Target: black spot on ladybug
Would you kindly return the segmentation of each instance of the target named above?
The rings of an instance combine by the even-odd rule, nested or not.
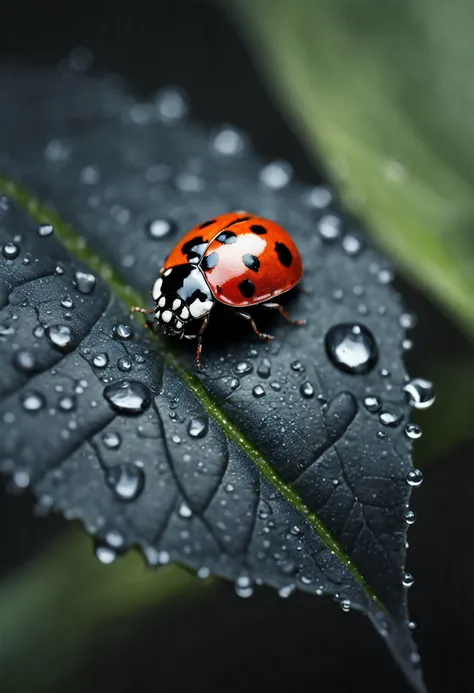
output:
[[[228,227],[230,227],[233,225],[238,223],[247,221],[251,219],[253,217],[247,216],[245,217],[241,217],[233,221],[229,224],[228,223]]]
[[[199,227],[199,229],[202,229],[207,227],[215,223],[216,220],[214,219],[212,219],[202,223]]]
[[[213,252],[203,258],[201,266],[204,271],[209,270],[210,270],[217,265],[219,258],[218,254],[215,252]]]
[[[264,226],[263,226],[259,224],[255,224],[250,226],[250,230],[254,233],[258,235],[264,235],[268,232],[267,231]]]
[[[183,244],[182,249],[183,254],[187,257],[188,262],[196,262],[200,260],[208,245],[201,236],[197,236]]]
[[[246,298],[250,298],[254,295],[255,291],[255,287],[252,281],[248,279],[245,279],[237,285],[242,295]]]
[[[251,254],[245,254],[243,257],[243,261],[246,267],[251,270],[255,272],[257,272],[258,271],[260,267],[260,263],[259,259],[255,256]]]
[[[231,244],[235,243],[237,239],[237,235],[234,233],[230,231],[223,231],[218,235],[216,240],[224,244]]]
[[[216,287],[217,294],[218,292],[219,294],[222,293],[222,287],[218,285]]]
[[[275,250],[277,254],[279,260],[281,264],[288,268],[290,267],[293,259],[293,257],[290,251],[286,245],[277,241],[275,244]]]

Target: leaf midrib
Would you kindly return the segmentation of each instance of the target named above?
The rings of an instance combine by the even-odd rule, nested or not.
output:
[[[337,541],[319,518],[304,502],[291,486],[284,483],[274,471],[271,464],[226,416],[196,377],[184,368],[179,362],[172,348],[165,348],[159,337],[150,331],[158,351],[166,365],[174,369],[210,415],[230,438],[248,455],[260,471],[291,505],[299,511],[311,525],[324,544],[343,564],[377,607],[385,611],[385,606]],[[117,270],[104,260],[88,246],[82,237],[54,210],[29,193],[25,187],[0,174],[0,192],[12,199],[38,224],[51,224],[54,228],[56,236],[66,249],[70,253],[100,275],[113,293],[129,306],[136,305],[143,305],[147,302],[140,293],[128,285]]]

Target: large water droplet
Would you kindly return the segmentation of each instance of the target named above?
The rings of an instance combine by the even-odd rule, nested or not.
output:
[[[251,597],[253,593],[253,589],[251,581],[248,576],[242,575],[237,578],[235,585],[235,591],[237,595],[242,598],[247,598]]]
[[[123,380],[106,386],[103,392],[104,397],[115,410],[124,413],[138,413],[144,411],[149,405],[151,398],[151,394],[149,388],[141,382],[133,380]]]
[[[71,328],[66,325],[52,325],[46,328],[46,334],[50,342],[58,349],[65,352],[71,350],[73,347],[73,336]]]
[[[133,329],[128,325],[120,323],[114,326],[112,331],[112,335],[115,339],[119,340],[124,341],[131,339],[134,335]]]
[[[407,482],[410,486],[417,487],[421,485],[423,481],[423,476],[422,472],[418,469],[414,469],[409,471],[405,478]]]
[[[430,381],[419,378],[414,378],[403,387],[403,391],[408,395],[409,404],[416,409],[425,409],[430,407],[434,403],[436,395],[433,385]]]
[[[176,231],[176,226],[175,222],[170,219],[164,218],[159,218],[148,222],[146,228],[147,234],[151,239],[156,240],[162,239],[168,237],[172,232]]]
[[[407,524],[410,525],[414,524],[416,520],[416,516],[414,511],[409,509],[405,513],[404,517]]]
[[[77,290],[81,293],[86,294],[90,294],[93,290],[96,283],[96,279],[94,275],[90,273],[80,271],[76,271],[74,275],[73,283]]]
[[[402,416],[403,415],[385,411],[387,412],[382,412],[379,416],[380,421],[383,425],[394,428],[398,427],[402,420]]]
[[[117,368],[123,372],[129,372],[132,368],[132,361],[127,357],[121,357],[117,362]]]
[[[374,368],[378,358],[378,347],[372,334],[365,326],[357,324],[339,324],[331,328],[328,332],[325,339],[326,350],[330,359],[336,367],[344,371],[353,374],[363,374],[367,373]]]
[[[320,236],[323,241],[328,242],[333,242],[339,239],[341,235],[341,222],[340,218],[334,215],[330,214],[324,216],[319,220],[318,227],[318,231]]]
[[[308,381],[304,381],[300,386],[300,392],[303,397],[308,398],[312,398],[314,395],[314,390],[313,385]]]
[[[226,157],[235,157],[240,155],[246,150],[246,141],[242,134],[234,128],[230,126],[223,126],[213,135],[212,142],[212,146],[215,152],[220,155]]]
[[[19,246],[12,242],[8,242],[3,245],[2,250],[3,256],[7,259],[14,260],[19,254],[20,250]]]
[[[352,234],[347,234],[343,239],[341,244],[346,253],[351,256],[355,257],[361,252],[363,248],[363,244],[362,239]]]
[[[264,357],[259,364],[257,368],[257,374],[261,377],[266,379],[267,378],[271,375],[271,363],[269,359],[265,357]]]
[[[413,329],[416,324],[416,319],[414,315],[409,313],[404,313],[400,315],[399,322],[401,326],[402,327],[406,329]]]
[[[253,367],[251,363],[247,361],[244,361],[237,363],[234,370],[237,374],[242,375],[251,373],[253,371]]]
[[[58,405],[58,410],[65,412],[70,412],[75,410],[76,406],[76,400],[75,396],[64,396],[59,400]]]
[[[30,373],[34,371],[36,367],[36,363],[34,355],[30,352],[25,350],[20,350],[15,353],[14,359],[13,361],[15,366],[20,370],[27,373]]]
[[[102,563],[106,565],[113,563],[117,557],[117,553],[111,547],[107,546],[100,545],[95,547],[94,553],[97,559]]]
[[[158,112],[158,115],[162,122],[171,123],[178,121],[186,115],[188,110],[187,100],[183,92],[179,89],[175,87],[170,87],[160,90],[156,95],[155,100]]]
[[[185,519],[187,519],[191,518],[193,513],[192,512],[191,508],[184,502],[182,502],[179,507],[178,512],[179,516]]]
[[[408,424],[407,424],[404,430],[406,436],[412,440],[415,440],[420,438],[422,434],[422,430],[420,426],[418,424],[410,423]]]
[[[300,360],[296,360],[292,362],[291,365],[292,370],[296,371],[297,372],[303,372],[305,371],[305,367],[304,366]]]
[[[119,499],[130,502],[136,499],[141,493],[145,484],[145,475],[143,469],[132,463],[123,463],[109,469],[106,476],[106,482]]]
[[[207,434],[208,428],[208,422],[207,418],[201,417],[193,417],[190,421],[188,427],[188,433],[191,437],[196,438],[203,438]]]
[[[379,411],[382,407],[382,400],[378,397],[373,395],[369,395],[364,398],[363,402],[366,409],[371,413],[375,413]]]
[[[282,161],[274,161],[265,166],[260,173],[260,179],[262,183],[272,190],[278,190],[287,186],[291,180],[293,173],[293,168],[288,162]]]
[[[112,449],[117,449],[120,447],[122,440],[120,434],[110,431],[108,431],[103,433],[101,437],[104,444],[107,448]]]
[[[28,391],[23,394],[21,398],[21,403],[24,410],[30,412],[35,412],[39,411],[44,408],[46,402],[45,398],[41,393],[34,391]]]
[[[38,235],[42,237],[47,237],[53,234],[54,230],[53,226],[49,224],[46,224],[39,226],[37,230]]]
[[[265,396],[265,390],[263,386],[259,384],[254,387],[252,391],[254,397],[259,398]]]
[[[73,308],[73,304],[74,305],[72,300],[69,296],[65,296],[60,302],[61,307],[66,308],[64,309],[69,309]]]
[[[402,579],[402,583],[403,587],[407,588],[411,587],[414,583],[414,576],[407,572],[403,575]]]
[[[104,368],[108,365],[109,359],[107,353],[103,352],[94,356],[93,361],[93,366],[97,368]]]

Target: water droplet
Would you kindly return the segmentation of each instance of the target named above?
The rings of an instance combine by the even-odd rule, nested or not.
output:
[[[6,242],[2,248],[2,252],[5,258],[12,260],[19,256],[20,250],[19,246],[11,242]]]
[[[112,331],[112,335],[115,339],[123,341],[129,340],[129,339],[133,338],[134,334],[133,330],[130,326],[125,324],[119,323],[114,326]]]
[[[41,393],[34,391],[28,391],[23,394],[21,398],[21,403],[24,410],[30,412],[36,412],[41,410],[45,406],[46,402],[45,397]]]
[[[146,227],[147,234],[150,238],[154,240],[158,240],[163,239],[172,234],[176,230],[176,226],[175,222],[170,219],[164,218],[160,218],[149,221]]]
[[[184,502],[183,501],[180,505],[178,512],[179,516],[183,518],[187,519],[191,518],[193,513],[192,512],[191,508]]]
[[[96,282],[96,278],[93,274],[85,272],[80,271],[76,271],[74,275],[73,283],[77,290],[81,293],[86,294],[90,294],[93,290],[95,286]]]
[[[65,412],[70,412],[75,410],[76,406],[76,398],[73,396],[63,396],[58,402],[58,410]]]
[[[94,552],[95,556],[102,564],[108,565],[114,562],[117,557],[116,553],[111,547],[107,546],[100,545],[95,547]]]
[[[404,430],[406,436],[411,439],[415,440],[420,438],[422,434],[422,430],[420,426],[418,424],[410,423],[408,424],[407,424]]]
[[[124,372],[129,372],[132,368],[132,361],[128,358],[126,357],[122,357],[117,361],[117,365],[118,369]]]
[[[408,628],[411,630],[415,630],[417,626],[416,622],[412,621],[411,620],[408,624]]]
[[[414,583],[414,578],[411,574],[407,572],[406,574],[405,572],[402,578],[402,583],[403,587],[407,588],[411,587]]]
[[[400,315],[399,322],[401,326],[402,327],[406,329],[411,329],[415,327],[416,323],[416,318],[413,314],[407,313],[402,313],[404,314]]]
[[[253,367],[251,363],[247,361],[244,361],[237,363],[234,370],[237,374],[242,375],[251,373],[253,371]]]
[[[405,478],[407,482],[410,486],[417,487],[421,485],[423,481],[423,476],[422,472],[418,469],[414,469],[409,471]]]
[[[282,598],[287,598],[294,592],[296,588],[294,584],[290,584],[279,588],[278,593],[278,595]]]
[[[260,362],[257,368],[257,374],[262,378],[266,378],[270,377],[271,373],[271,363],[269,359],[265,357],[260,361]]]
[[[33,330],[33,336],[38,339],[44,336],[45,330],[43,326],[41,325],[37,325]]]
[[[203,438],[207,434],[208,428],[208,422],[207,418],[199,417],[193,417],[190,421],[188,427],[188,434],[193,438]]]
[[[341,601],[340,604],[342,611],[346,612],[346,613],[350,611],[351,604],[350,600],[346,599],[345,599]]]
[[[378,274],[378,278],[379,282],[383,284],[387,284],[392,282],[394,278],[394,275],[392,271],[388,269],[382,269]]]
[[[364,398],[363,402],[366,409],[371,413],[375,413],[379,411],[382,407],[382,402],[380,398],[376,396],[370,395]]]
[[[282,387],[280,383],[276,381],[274,381],[270,383],[270,387],[275,391],[281,391]]]
[[[230,382],[230,387],[232,391],[235,391],[240,386],[240,382],[239,379],[235,378],[232,378]]]
[[[114,409],[123,413],[138,413],[144,411],[150,403],[151,395],[149,388],[141,382],[133,380],[124,380],[108,385],[104,389],[103,394],[105,398]]]
[[[318,226],[318,231],[320,236],[323,241],[328,242],[333,242],[339,239],[341,235],[341,219],[334,215],[331,214],[323,216],[319,221]]]
[[[58,265],[55,268],[55,274],[59,276],[65,275],[64,274],[64,270],[62,266]]]
[[[224,488],[226,492],[230,493],[234,491],[234,486],[232,484],[228,483],[226,484],[225,484]]]
[[[60,303],[61,307],[66,308],[64,309],[69,309],[73,308],[73,304],[74,306],[72,299],[68,296],[64,296]]]
[[[232,126],[223,126],[213,135],[212,142],[212,146],[215,152],[220,155],[226,157],[235,157],[240,155],[246,150],[246,141],[242,134]]]
[[[258,385],[253,388],[252,392],[255,398],[260,398],[264,396],[265,396],[265,390],[263,386],[262,385]]]
[[[103,368],[107,366],[109,361],[109,359],[108,355],[104,352],[103,352],[96,355],[95,355],[92,362],[94,367],[99,368]]]
[[[196,574],[199,579],[206,579],[210,577],[211,573],[210,569],[205,566],[203,566],[198,569]]]
[[[20,350],[15,353],[14,360],[14,365],[19,369],[27,373],[34,371],[36,367],[36,363],[34,355],[30,352],[25,350]]]
[[[363,248],[363,244],[361,239],[355,235],[347,234],[343,239],[341,244],[346,253],[351,256],[357,256],[361,252]]]
[[[326,335],[325,342],[327,352],[330,359],[335,366],[346,372],[353,374],[363,374],[367,373],[374,368],[378,358],[378,347],[372,334],[365,326],[357,324],[340,324],[331,328]]]
[[[106,482],[119,499],[129,502],[137,499],[143,490],[145,483],[145,475],[142,468],[133,463],[123,463],[108,469],[106,476]]]
[[[401,422],[403,417],[401,414],[397,414],[390,412],[382,412],[379,416],[379,420],[383,425],[394,428],[398,427]]]
[[[272,190],[278,190],[287,186],[291,180],[293,173],[292,167],[288,162],[282,161],[275,161],[264,166],[260,173],[260,179],[262,183]]]
[[[415,512],[411,510],[407,510],[404,515],[406,523],[410,525],[414,524],[416,520],[416,516]]]
[[[54,230],[53,226],[49,224],[45,224],[38,227],[37,232],[40,237],[47,237],[53,234]]]
[[[314,395],[314,389],[312,385],[309,381],[306,381],[301,384],[299,389],[302,396],[306,398],[312,398]]]
[[[408,395],[408,401],[411,406],[416,409],[425,409],[430,407],[434,402],[436,397],[434,388],[432,382],[419,378],[414,378],[403,387],[403,391]]]
[[[305,196],[306,204],[310,207],[317,209],[323,209],[328,206],[331,202],[333,197],[331,191],[327,188],[323,186],[316,186],[307,192]]]
[[[175,87],[170,87],[158,91],[155,97],[155,101],[159,117],[161,121],[170,124],[181,120],[188,112],[187,100],[183,92],[179,89]]]
[[[108,431],[103,433],[101,437],[104,444],[107,448],[112,449],[117,449],[120,447],[122,440],[120,434],[110,431]]]
[[[124,544],[124,537],[119,531],[115,529],[110,529],[112,530],[108,530],[105,536],[105,540],[109,546],[118,549],[122,548]]]
[[[384,431],[378,431],[377,434],[377,438],[382,439],[386,438],[387,437],[387,433]]]
[[[303,364],[298,360],[296,360],[292,362],[291,365],[292,370],[296,371],[297,372],[304,372],[305,370],[305,368]]]
[[[100,172],[98,168],[94,166],[85,166],[80,173],[80,180],[82,184],[89,185],[95,185],[99,182],[100,178]]]
[[[71,328],[66,325],[53,325],[46,328],[46,334],[50,342],[58,349],[65,352],[71,350],[73,347],[73,336]]]
[[[248,576],[242,575],[237,578],[235,585],[235,591],[237,595],[242,598],[247,598],[251,597],[253,593],[253,589],[250,578]]]
[[[12,480],[14,485],[18,490],[25,489],[29,486],[30,482],[30,474],[25,470],[18,470],[14,472]]]

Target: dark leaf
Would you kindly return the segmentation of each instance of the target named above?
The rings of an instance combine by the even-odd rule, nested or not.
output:
[[[168,90],[146,104],[138,104],[111,81],[64,77],[48,72],[15,71],[0,75],[0,92],[9,96],[0,105],[0,170],[54,207],[54,212],[32,200],[23,189],[3,179],[2,188],[38,221],[54,222],[56,235],[42,236],[12,202],[6,203],[1,219],[1,243],[17,242],[19,255],[2,259],[2,414],[1,465],[19,487],[31,482],[42,508],[60,508],[67,517],[79,517],[104,544],[97,551],[104,561],[133,544],[141,545],[150,564],[173,561],[235,580],[239,594],[250,595],[254,582],[272,585],[286,595],[296,588],[313,593],[329,593],[344,606],[367,611],[417,691],[424,691],[416,650],[409,633],[403,575],[405,571],[406,511],[410,495],[411,439],[403,432],[410,412],[402,389],[407,379],[402,361],[402,308],[389,283],[392,274],[384,261],[359,241],[359,231],[330,206],[326,191],[310,191],[291,181],[291,169],[279,164],[263,166],[253,154],[221,143],[238,141],[238,132],[213,139],[182,117],[180,95]],[[138,321],[129,336],[127,310],[109,291],[134,304],[148,295],[161,264],[181,232],[234,207],[277,219],[292,234],[304,257],[305,275],[301,288],[286,300],[291,316],[308,318],[307,327],[291,327],[278,317],[256,314],[259,325],[276,336],[271,345],[258,341],[248,327],[227,314],[217,315],[205,336],[202,374],[195,373],[193,345],[146,338]],[[75,273],[92,271],[74,260],[56,238],[94,269],[95,283]],[[88,251],[62,218],[87,240]],[[109,267],[119,268],[131,291]]]

